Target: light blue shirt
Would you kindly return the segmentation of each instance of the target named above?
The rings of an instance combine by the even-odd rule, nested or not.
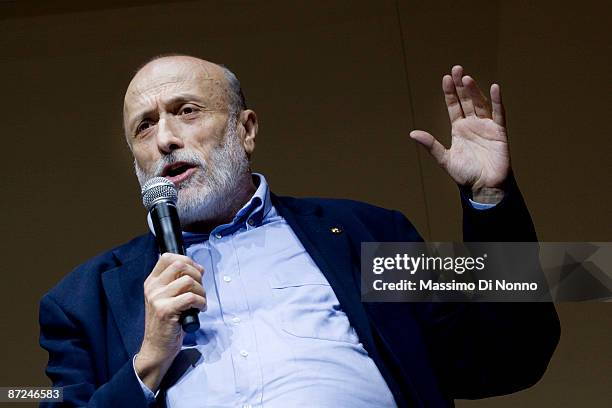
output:
[[[183,348],[196,347],[202,356],[167,393],[168,408],[187,407],[241,407],[245,408],[328,407],[396,407],[394,399],[380,372],[360,342],[330,285],[283,217],[277,213],[271,202],[268,184],[262,175],[253,173],[258,186],[254,195],[229,224],[219,225],[209,235],[184,233],[187,255],[204,267],[203,285],[206,291],[207,309],[199,314],[201,329],[184,337]],[[147,399],[153,402],[154,394],[140,381]],[[492,206],[471,202],[476,209],[486,209]]]

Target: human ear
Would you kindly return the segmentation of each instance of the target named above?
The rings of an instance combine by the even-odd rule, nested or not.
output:
[[[255,149],[255,141],[256,135],[258,131],[258,121],[256,113],[252,110],[248,109],[241,112],[239,120],[239,125],[242,129],[242,143],[246,153],[249,158]]]

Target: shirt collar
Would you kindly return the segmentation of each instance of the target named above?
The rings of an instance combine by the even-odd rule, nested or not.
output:
[[[209,235],[214,235],[218,237],[228,235],[238,230],[243,227],[248,230],[260,226],[272,207],[270,195],[269,186],[264,176],[259,173],[252,173],[253,182],[257,188],[254,194],[249,200],[236,214],[230,223],[220,225],[214,228],[210,234],[200,234],[186,232],[182,232],[186,246],[209,239]],[[150,213],[147,215],[147,223],[152,234],[155,235]]]

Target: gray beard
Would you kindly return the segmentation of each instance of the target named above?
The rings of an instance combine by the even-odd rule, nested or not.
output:
[[[225,135],[225,142],[223,146],[215,147],[212,152],[208,163],[197,153],[181,149],[163,157],[153,166],[153,170],[147,171],[142,168],[134,161],[135,172],[141,187],[151,178],[160,176],[165,166],[180,161],[189,163],[199,166],[191,177],[180,184],[178,194],[177,209],[182,225],[187,225],[206,220],[222,219],[227,216],[229,211],[233,211],[237,205],[236,200],[241,198],[241,191],[245,176],[249,176],[250,168],[249,161],[237,133],[237,119],[229,118]]]

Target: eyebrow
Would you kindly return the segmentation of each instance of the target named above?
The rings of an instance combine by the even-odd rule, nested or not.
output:
[[[194,94],[188,93],[181,93],[181,94],[174,96],[166,101],[162,101],[165,106],[173,106],[179,103],[184,103],[190,101],[196,101],[203,104],[202,98]],[[133,128],[144,119],[152,115],[157,109],[147,109],[139,112],[130,120],[128,129],[133,132]]]

